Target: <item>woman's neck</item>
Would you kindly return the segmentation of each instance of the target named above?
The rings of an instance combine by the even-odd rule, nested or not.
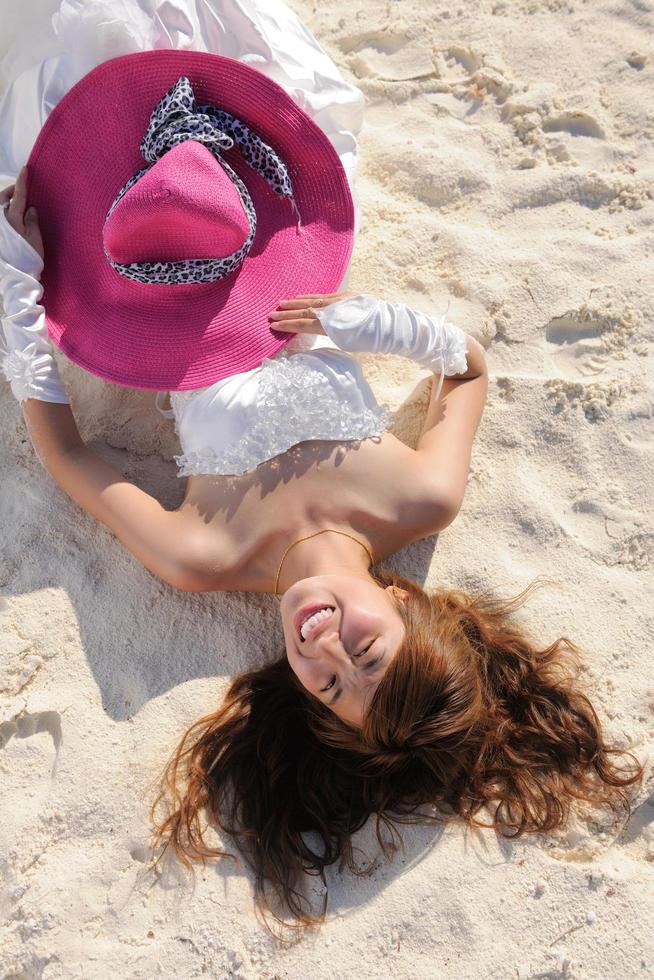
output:
[[[274,593],[276,578],[282,562],[277,591],[281,595],[292,585],[301,579],[324,574],[366,574],[371,563],[366,548],[374,555],[374,545],[365,531],[346,523],[325,520],[309,522],[295,522],[270,531],[258,541],[256,548],[248,549],[239,568],[234,570],[234,587],[244,591],[267,592]],[[318,530],[325,533],[315,534]]]

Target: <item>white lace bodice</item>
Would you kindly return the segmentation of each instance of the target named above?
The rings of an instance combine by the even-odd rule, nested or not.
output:
[[[158,410],[173,419],[183,452],[175,457],[180,477],[195,474],[242,474],[300,442],[315,439],[338,440],[358,440],[381,435],[393,423],[393,414],[386,405],[380,406],[364,377],[360,365],[350,354],[339,350],[325,337],[297,335],[287,346],[253,370],[230,377],[205,388],[170,392],[171,409],[163,412],[157,401]]]

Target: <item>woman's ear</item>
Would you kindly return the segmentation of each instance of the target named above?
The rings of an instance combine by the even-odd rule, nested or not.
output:
[[[395,598],[404,601],[408,600],[410,594],[407,590],[391,585],[386,587],[386,591],[390,590]]]

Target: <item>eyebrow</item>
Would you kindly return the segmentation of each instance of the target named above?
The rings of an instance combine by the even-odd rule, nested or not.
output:
[[[363,671],[372,671],[372,669],[377,667],[384,659],[386,655],[386,649],[377,659],[375,659],[363,667]],[[330,707],[338,702],[342,694],[342,686],[336,693],[333,699],[329,703]]]

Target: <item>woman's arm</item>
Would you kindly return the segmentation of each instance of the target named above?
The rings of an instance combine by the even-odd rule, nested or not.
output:
[[[59,456],[72,450],[79,450],[85,445],[80,435],[77,424],[69,404],[59,404],[42,401],[34,398],[26,398],[21,403],[23,414],[32,443],[36,453],[48,472]]]
[[[129,481],[117,470],[84,444],[69,406],[49,403],[29,398],[22,402],[24,415],[32,443],[44,467],[61,489],[84,510],[108,527],[145,568],[171,586],[186,591],[200,589],[205,585],[205,556],[208,541],[198,536],[198,528],[190,523],[186,515],[176,511],[168,511],[154,498]]]
[[[183,590],[196,586],[200,547],[206,548],[206,541],[197,539],[198,529],[190,526],[180,513],[166,511],[158,501],[131,483],[83,443],[52,353],[52,342],[48,336],[43,306],[39,304],[43,288],[38,280],[44,265],[44,252],[37,216],[27,209],[27,174],[24,167],[13,186],[0,191],[0,288],[4,310],[2,325],[6,347],[2,361],[3,372],[21,406],[30,438],[41,463],[60,488],[86,511],[110,528],[143,565],[156,576]]]
[[[474,438],[483,414],[488,392],[488,371],[484,349],[475,339],[467,335],[467,373],[444,379],[439,397],[434,397],[438,384],[438,377],[434,373],[428,409],[416,447],[416,457],[419,461],[419,471],[425,479],[430,500],[437,506],[435,513],[445,510],[450,524],[461,508],[467,486]]]

